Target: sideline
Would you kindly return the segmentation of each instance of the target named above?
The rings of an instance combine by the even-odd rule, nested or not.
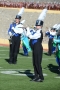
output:
[[[0,37],[0,46],[9,46],[9,40],[7,39],[1,39]],[[42,43],[43,47],[44,50],[48,50],[48,44]],[[22,44],[20,47],[22,48]]]

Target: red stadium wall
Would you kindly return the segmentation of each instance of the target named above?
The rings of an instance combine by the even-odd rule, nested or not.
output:
[[[60,3],[56,3],[54,2],[55,3],[51,2],[43,3],[45,2],[41,3],[43,2],[39,3],[29,2],[19,2],[7,1],[0,1],[0,7],[8,7],[19,8],[24,7],[28,9],[42,9],[46,7],[49,9],[47,10],[60,10]]]

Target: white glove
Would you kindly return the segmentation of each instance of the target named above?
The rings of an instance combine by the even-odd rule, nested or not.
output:
[[[9,32],[9,35],[12,36],[12,34],[13,33]]]
[[[14,27],[12,27],[12,30],[14,30]]]

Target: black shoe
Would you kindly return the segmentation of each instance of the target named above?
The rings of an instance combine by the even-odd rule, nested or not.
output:
[[[8,63],[11,64],[13,63],[9,61]]]
[[[45,53],[45,55],[50,56],[53,54]]]
[[[29,80],[32,81],[39,82],[43,82],[43,79],[37,78],[33,78],[35,79]]]
[[[43,82],[43,79],[38,79],[36,80],[34,81],[36,82]]]
[[[13,62],[13,64],[17,64],[17,62]]]
[[[36,79],[36,77],[31,80],[29,81],[34,81],[38,80],[38,76]]]
[[[36,81],[37,79],[38,78],[34,78],[33,80],[32,78],[32,81]]]

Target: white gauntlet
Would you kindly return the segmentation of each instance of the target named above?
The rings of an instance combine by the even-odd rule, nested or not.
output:
[[[9,32],[9,35],[12,36],[12,34],[13,33]]]
[[[12,30],[14,30],[14,27],[12,27]]]

